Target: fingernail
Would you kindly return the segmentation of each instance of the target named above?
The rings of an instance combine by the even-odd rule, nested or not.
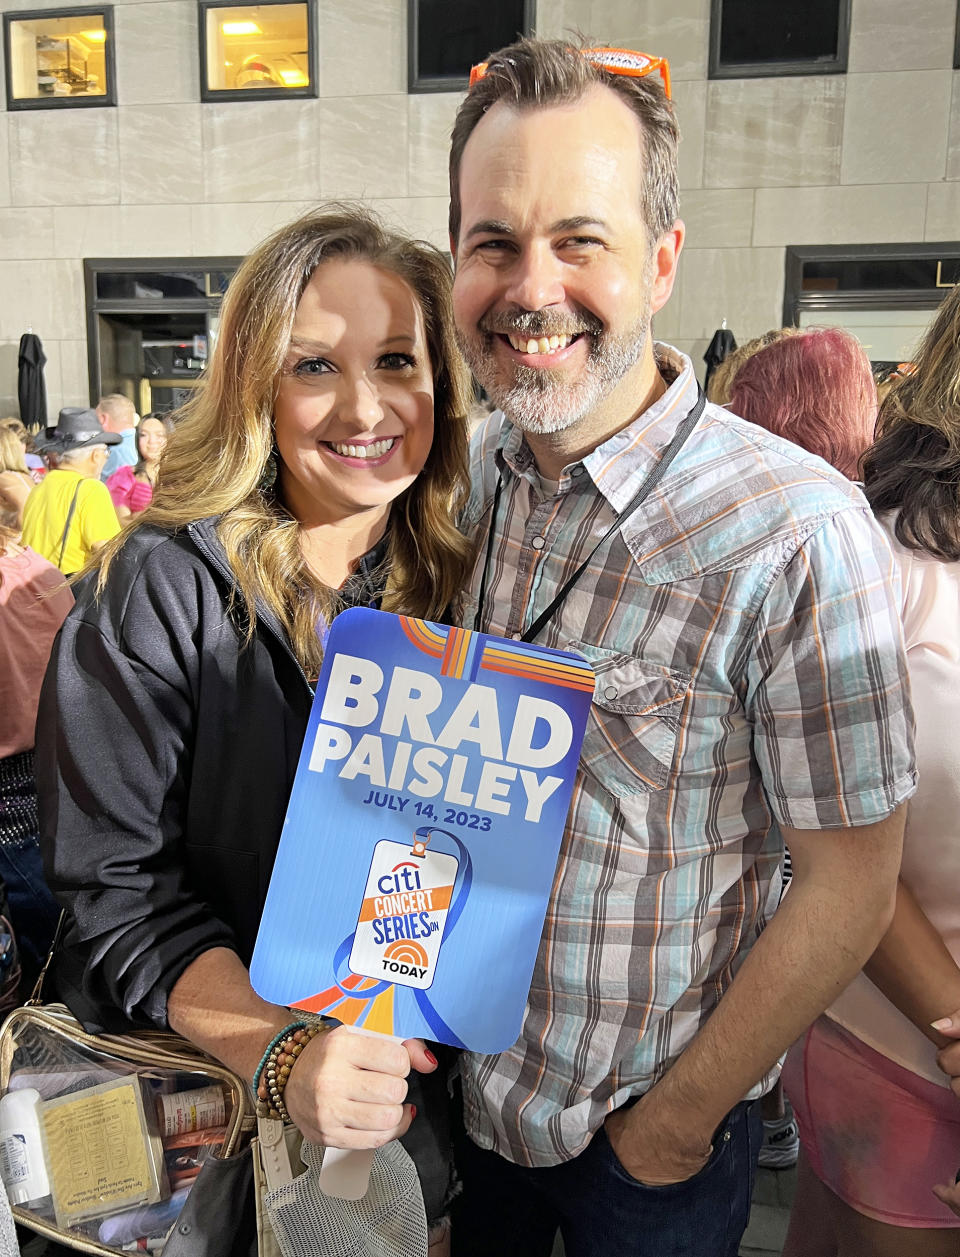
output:
[[[947,1017],[931,1022],[931,1027],[938,1031],[946,1031],[952,1028],[952,1017]]]
[[[417,1114],[417,1106],[414,1104],[410,1104],[410,1112],[411,1122],[414,1120]]]
[[[434,1054],[428,1049],[425,1049],[425,1055],[427,1059],[431,1064],[436,1065],[438,1064],[438,1060]]]

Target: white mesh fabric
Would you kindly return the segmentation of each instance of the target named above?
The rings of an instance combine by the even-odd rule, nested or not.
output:
[[[376,1257],[427,1257],[427,1226],[419,1180],[411,1158],[396,1140],[375,1152],[367,1193],[361,1200],[343,1200],[322,1193],[318,1180],[324,1149],[305,1141],[300,1152],[308,1171],[264,1197],[264,1205],[284,1257]]]

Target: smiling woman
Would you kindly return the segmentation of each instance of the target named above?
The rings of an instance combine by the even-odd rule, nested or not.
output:
[[[327,624],[342,607],[361,604],[442,620],[463,587],[467,548],[453,521],[465,484],[467,390],[453,341],[449,266],[439,251],[385,231],[364,211],[341,208],[299,219],[254,250],[231,282],[208,375],[168,439],[153,499],[76,587],[77,608],[58,640],[40,704],[38,770],[46,875],[72,917],[56,975],[60,995],[82,1021],[99,1027],[170,1026],[248,1078],[292,1014],[255,996],[247,971],[307,721]],[[289,1115],[306,1137],[325,1146],[371,1148],[403,1135],[418,1164],[429,1222],[442,1220],[450,1191],[445,1082],[420,1040],[401,1045],[334,1030],[307,1042],[283,1096]],[[209,1257],[246,1250],[247,1239],[222,1223]]]

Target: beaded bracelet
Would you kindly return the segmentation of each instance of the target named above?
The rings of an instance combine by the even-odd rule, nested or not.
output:
[[[254,1076],[254,1088],[257,1098],[257,1115],[263,1117],[278,1118],[286,1122],[291,1120],[283,1100],[283,1093],[293,1065],[308,1042],[319,1034],[326,1027],[320,1022],[295,1021],[289,1024],[270,1042]]]

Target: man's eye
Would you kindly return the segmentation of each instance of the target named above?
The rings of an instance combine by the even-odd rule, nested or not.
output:
[[[383,355],[378,361],[378,365],[382,368],[389,370],[403,370],[412,368],[416,366],[416,360],[412,355],[401,352],[395,352]]]

